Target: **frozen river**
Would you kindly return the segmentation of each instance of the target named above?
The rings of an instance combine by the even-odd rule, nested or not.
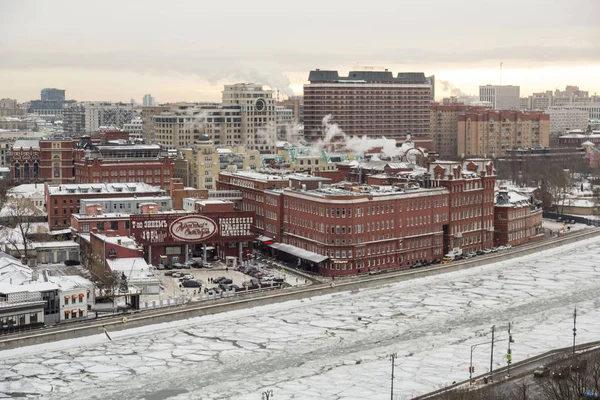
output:
[[[112,333],[113,342],[102,335],[0,352],[0,396],[28,395],[32,397],[82,399],[212,399],[259,400],[263,390],[273,389],[275,399],[340,400],[390,399],[390,353],[397,352],[395,390],[398,399],[406,399],[468,377],[469,351],[472,344],[488,340],[491,326],[496,325],[497,338],[507,338],[506,327],[510,320],[513,324],[513,360],[517,361],[572,342],[572,312],[575,305],[578,309],[578,342],[600,340],[600,261],[600,239],[593,239],[530,256],[492,265],[354,292],[321,297]],[[476,375],[489,370],[489,346],[476,348],[474,355]],[[504,342],[495,353],[496,366],[504,366]]]

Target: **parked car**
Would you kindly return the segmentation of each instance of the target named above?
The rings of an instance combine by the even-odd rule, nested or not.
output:
[[[71,266],[80,265],[80,261],[74,260],[65,260],[64,262],[65,266]]]
[[[160,263],[157,267],[156,265],[156,269],[159,270],[165,270],[165,266],[161,264]]]
[[[467,257],[470,258],[474,257],[478,254],[475,252],[469,252],[468,254],[467,252]]]
[[[167,271],[163,274],[166,276],[173,276],[171,275],[175,272],[171,271]]]
[[[550,370],[547,366],[543,365],[540,365],[535,369],[533,374],[535,378],[536,377],[545,377],[549,375],[550,371]]]
[[[453,260],[447,257],[446,257],[441,260],[441,264],[445,264],[453,262],[451,261]]]
[[[492,251],[489,249],[484,249],[483,252],[485,254],[490,254]]]
[[[493,247],[493,248],[489,250],[493,253],[499,252],[497,251],[500,250],[496,247]]]
[[[477,250],[476,253],[478,255],[484,255],[488,253],[484,253],[486,252],[482,250]]]
[[[423,263],[419,262],[411,266],[409,267],[411,268],[419,268],[424,266]]]
[[[369,270],[369,275],[376,275],[381,274],[381,271],[377,269],[375,269],[370,271]]]
[[[555,379],[563,379],[568,377],[569,376],[570,368],[568,367],[564,367],[560,368],[551,372],[552,378]]]
[[[172,272],[171,276],[174,278],[179,278],[183,277],[183,273],[175,271],[173,272]]]
[[[236,292],[241,290],[243,289],[239,286],[234,284],[232,285],[231,285],[228,287]]]
[[[184,268],[183,264],[179,263],[173,263],[172,266],[174,269],[180,269]]]
[[[186,280],[182,282],[182,286],[185,287],[200,288],[201,286],[200,282],[193,280]]]
[[[190,264],[186,263],[187,264],[182,264],[181,267],[181,269],[191,269],[191,268]]]
[[[212,282],[216,284],[223,283],[223,280],[228,279],[224,277],[217,277],[212,280]]]

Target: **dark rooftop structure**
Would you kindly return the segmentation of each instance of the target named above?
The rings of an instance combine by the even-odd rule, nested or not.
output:
[[[347,77],[339,76],[338,71],[316,69],[310,72],[308,80],[312,83],[327,82],[327,83],[336,82],[342,83],[349,82],[363,81],[366,83],[387,83],[410,84],[427,84],[425,74],[421,72],[400,72],[395,78],[393,73],[387,70],[383,71],[350,71]]]

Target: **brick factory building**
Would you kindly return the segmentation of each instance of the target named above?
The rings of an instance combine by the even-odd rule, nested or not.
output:
[[[75,183],[125,183],[142,182],[160,187],[166,190],[169,188],[169,181],[173,175],[174,161],[159,145],[141,145],[123,144],[95,145],[88,139],[82,139],[78,149],[74,150],[74,169]]]
[[[252,230],[254,213],[235,210],[233,202],[206,200],[199,200],[204,202],[199,212],[153,212],[147,209],[141,214],[131,216],[131,236],[144,247],[147,263],[154,265],[168,265],[187,262],[192,256],[201,255],[206,260],[208,251],[222,259],[232,257],[241,262],[252,258],[252,243],[254,239],[254,234]]]
[[[67,183],[72,182],[73,174],[73,160],[72,156],[73,148],[73,142],[69,139],[58,139],[38,140],[28,139],[26,140],[16,140],[11,149],[11,165],[12,177],[15,182],[24,183],[44,182],[59,183]]]
[[[326,116],[332,115],[331,122],[337,124],[347,135],[360,136],[385,137],[390,139],[403,140],[409,133],[415,142],[422,140],[431,144],[430,129],[430,111],[429,107],[432,90],[432,86],[423,73],[398,73],[397,77],[388,71],[352,71],[346,76],[339,76],[338,71],[316,70],[309,72],[309,84],[304,84],[304,132],[307,140],[314,141],[324,136],[323,121]]]
[[[94,199],[139,196],[156,196],[165,192],[160,188],[143,183],[130,183],[124,184],[120,183],[108,184],[103,183],[101,184],[71,184],[51,185],[45,184],[44,191],[44,195],[49,227],[52,230],[69,228],[72,214],[80,212],[80,199]]]
[[[372,270],[402,268],[421,261],[443,258],[443,226],[448,223],[448,190],[442,187],[428,188],[418,188],[410,190],[388,187],[377,188],[350,184],[342,184],[319,189],[309,190],[283,189],[283,207],[286,211],[283,222],[283,244],[275,243],[270,246],[277,251],[298,260],[298,264],[320,274],[331,276],[351,275]]]
[[[534,240],[543,238],[544,234],[542,226],[542,209],[533,206],[531,201],[526,197],[512,190],[505,188],[500,188],[496,195],[496,202],[494,210],[494,229],[495,227],[494,242],[494,246],[519,245]]]

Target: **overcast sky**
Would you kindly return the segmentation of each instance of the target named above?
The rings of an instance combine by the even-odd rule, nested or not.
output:
[[[393,71],[423,71],[449,83],[467,93],[477,93],[479,84],[498,84],[500,79],[499,64],[504,62],[503,83],[520,85],[522,95],[572,84],[600,94],[600,30],[597,19],[600,12],[600,0],[455,0],[283,1],[264,0],[250,1],[186,1],[124,0],[114,1],[20,0],[2,2],[0,12],[0,97],[16,98],[20,101],[38,99],[41,87],[55,87],[67,89],[67,97],[79,100],[140,101],[145,93],[151,93],[159,102],[219,100],[222,84],[243,81],[277,86],[281,91],[300,93],[311,69],[336,69],[345,74],[356,65],[386,67]],[[437,88],[438,97],[448,94],[440,83]]]

